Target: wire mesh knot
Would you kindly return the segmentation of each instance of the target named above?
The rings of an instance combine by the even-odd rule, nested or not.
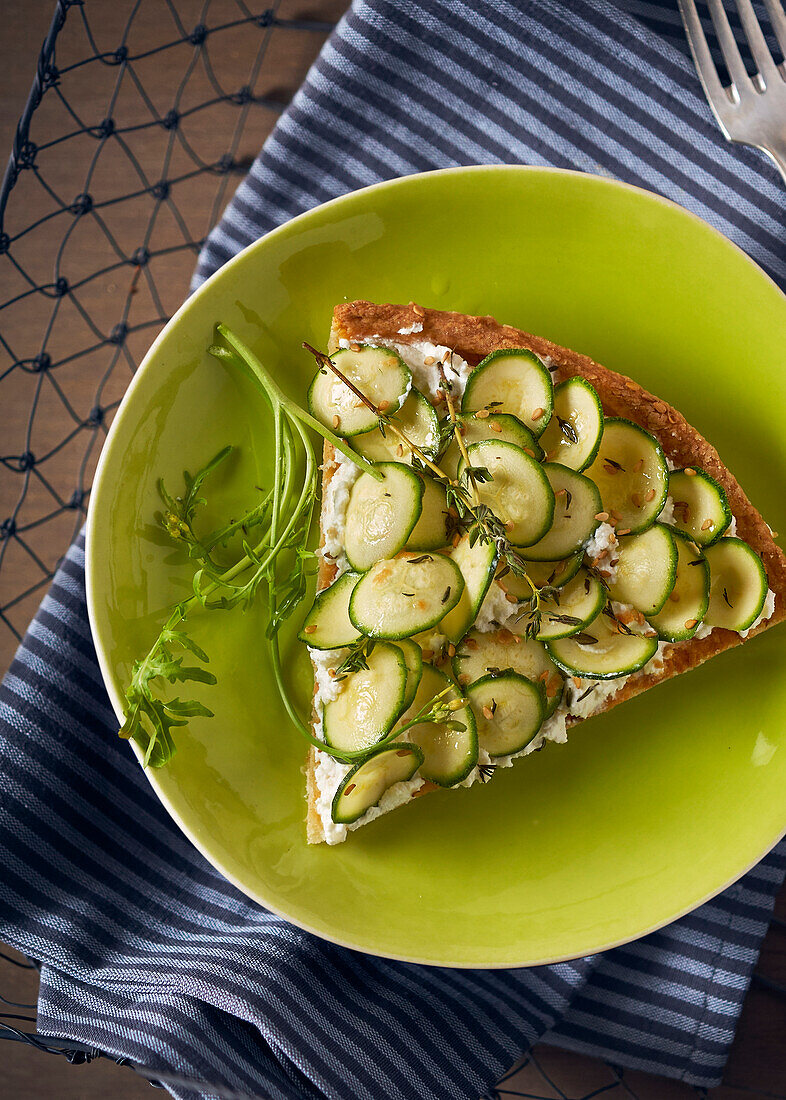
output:
[[[0,525],[0,541],[12,538],[16,532],[16,523],[13,518],[6,518]]]
[[[23,142],[19,148],[17,156],[17,166],[21,169],[31,169],[34,165],[38,147],[34,142],[28,140]]]
[[[36,463],[36,456],[30,451],[25,451],[18,457],[18,469],[22,472],[28,471],[34,467]]]
[[[117,345],[121,345],[126,339],[128,332],[128,327],[126,323],[120,322],[114,326],[108,339],[110,343]]]
[[[93,206],[93,201],[92,196],[88,193],[79,193],[70,205],[71,212],[76,216],[80,216],[89,212]]]
[[[115,132],[116,126],[114,119],[110,117],[105,117],[96,129],[95,133],[98,138],[105,138],[110,136]]]
[[[204,24],[200,23],[194,27],[193,31],[189,34],[189,39],[193,45],[198,46],[203,44],[208,34],[208,29]]]
[[[176,129],[179,123],[180,117],[179,113],[175,109],[171,109],[167,114],[162,121],[164,128],[168,130],[172,130]]]

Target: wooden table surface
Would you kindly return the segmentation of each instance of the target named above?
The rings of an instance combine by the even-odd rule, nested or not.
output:
[[[19,521],[32,524],[55,509],[55,496],[66,503],[90,477],[111,412],[158,327],[155,319],[162,309],[170,314],[186,293],[195,251],[183,246],[184,228],[171,213],[156,225],[157,240],[171,239],[180,249],[156,260],[156,284],[163,289],[159,303],[141,281],[131,317],[151,324],[127,340],[121,363],[112,370],[101,395],[104,424],[78,427],[47,474],[48,486],[31,477]],[[38,376],[23,370],[0,394],[0,453],[46,452],[47,441],[63,437],[67,402],[75,416],[68,423],[88,422],[95,405],[97,382],[108,371],[110,351],[105,346],[58,370],[59,392],[41,391],[34,426],[28,434],[29,413]],[[712,1100],[786,1096],[786,998],[755,984],[748,995],[722,1088],[711,1092]],[[9,1042],[0,1046],[0,1096],[22,1100],[49,1096],[65,1100],[113,1095],[119,1100],[150,1096],[149,1086],[130,1070],[102,1060],[80,1068]],[[40,45],[48,29],[53,5],[46,0],[4,0],[0,60],[0,159],[5,156],[30,85]],[[33,555],[20,546],[8,547],[0,576],[0,608],[24,588],[34,589],[7,612],[15,631],[22,633],[44,591],[45,571],[53,567],[83,516],[72,507],[42,527],[33,526],[24,538]],[[616,1079],[601,1063],[540,1047],[535,1060],[503,1086],[510,1094],[579,1097]],[[324,39],[324,33],[274,30],[254,89],[274,100],[286,101],[295,90]],[[19,358],[37,354],[53,303],[37,295],[2,315],[2,337]],[[84,299],[89,316],[100,332],[109,332],[118,320],[134,271],[122,268],[86,288]],[[75,141],[48,150],[39,159],[67,202],[82,191],[87,151]],[[205,176],[179,184],[178,198],[191,237],[202,236],[221,180]],[[179,33],[163,0],[142,4],[134,25],[133,42],[136,52]],[[665,1100],[687,1100],[696,1094],[682,1085],[638,1074],[629,1074],[606,1095]],[[132,0],[85,0],[86,15],[100,29],[102,49],[115,48]],[[151,215],[145,199],[118,205],[111,214],[113,237],[129,255],[141,242],[141,228]],[[248,33],[225,33],[220,54],[220,71],[230,89],[245,80],[252,62]],[[11,198],[6,229],[12,233],[50,210],[53,202],[43,187],[24,186]],[[22,250],[27,268],[41,281],[51,279],[51,232],[63,232],[62,221],[30,234]],[[268,106],[249,107],[236,158],[247,163],[255,155],[277,116]],[[56,355],[91,346],[88,322],[75,310],[58,317],[52,349]],[[765,942],[758,971],[773,981],[786,983],[786,928],[772,926]],[[0,995],[13,1001],[34,1002],[37,975],[0,959]],[[283,0],[278,13],[289,18],[335,20],[346,6],[343,0]],[[144,69],[144,88],[158,111],[165,115],[173,93],[169,65],[152,60]],[[204,147],[232,134],[238,108],[215,108],[201,117],[197,137]],[[108,160],[94,176],[93,187],[109,194],[128,191],[128,163]],[[57,60],[86,52],[86,39],[77,11],[70,11]],[[97,268],[105,261],[106,241],[96,234],[84,238],[71,267]],[[78,72],[67,85],[86,110],[93,104],[100,116],[108,89],[101,82],[80,84]],[[144,130],[133,150],[143,168],[155,172],[163,130]],[[0,522],[14,511],[25,477],[0,470]],[[34,135],[65,131],[63,108],[45,98]],[[204,0],[181,0],[173,6],[187,31],[200,23]],[[234,0],[216,0],[209,11],[211,26],[238,16]],[[9,663],[17,640],[0,622],[0,669]],[[197,96],[209,98],[209,75],[202,71],[193,76]],[[3,266],[0,302],[15,292],[15,285]],[[786,894],[778,902],[779,916],[786,921]],[[170,178],[177,174],[178,154],[170,165]],[[148,109],[128,102],[125,111]],[[94,109],[87,124],[101,122]],[[222,202],[239,179],[233,176]],[[84,71],[95,81],[95,68]]]

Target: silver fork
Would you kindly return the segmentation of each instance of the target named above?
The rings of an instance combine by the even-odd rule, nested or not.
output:
[[[786,77],[780,67],[775,64],[750,0],[735,0],[741,22],[758,71],[752,78],[748,75],[727,16],[722,0],[707,0],[712,20],[732,84],[726,88],[720,81],[696,7],[695,0],[677,0],[697,71],[710,106],[728,140],[758,148],[772,158],[786,182]],[[765,0],[775,36],[782,51],[786,54],[786,16],[780,0]]]

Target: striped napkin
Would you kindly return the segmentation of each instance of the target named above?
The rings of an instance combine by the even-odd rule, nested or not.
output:
[[[709,1087],[719,1082],[741,1005],[786,865],[785,842],[735,885],[706,906],[643,940],[592,958],[529,970],[458,971],[378,960],[324,943],[251,903],[213,870],[183,837],[161,807],[126,744],[120,741],[93,650],[85,609],[83,543],[72,546],[0,690],[0,937],[43,961],[38,1028],[146,1064],[273,1100],[477,1100],[528,1045],[540,1040]],[[785,284],[784,195],[775,172],[757,152],[725,145],[705,105],[672,5],[601,0],[471,4],[453,0],[356,2],[323,52],[203,251],[196,283],[261,234],[318,202],[385,177],[455,164],[513,161],[602,172],[665,193],[721,229]],[[178,1097],[196,1093],[173,1085]]]

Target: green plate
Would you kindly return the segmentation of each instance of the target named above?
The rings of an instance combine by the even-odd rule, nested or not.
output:
[[[217,319],[239,332],[301,402],[313,369],[300,341],[325,345],[334,303],[346,299],[407,302],[488,315],[573,347],[631,376],[675,405],[712,441],[773,527],[785,529],[786,411],[786,298],[744,254],[701,221],[665,200],[610,180],[562,171],[501,166],[450,170],[396,180],[352,194],[303,215],[248,248],[190,298],[154,344],[125,397],[104,449],[89,517],[88,594],[94,638],[115,710],[134,658],[147,650],[170,602],[188,590],[182,558],[155,532],[156,480],[162,473],[172,486],[228,441],[240,446],[210,494],[231,516],[266,478],[267,430],[259,397],[204,353]],[[249,896],[318,935],[367,952],[440,965],[507,968],[580,956],[638,937],[714,896],[763,856],[786,830],[786,632],[780,628],[573,731],[567,748],[550,745],[483,787],[431,794],[351,835],[344,845],[306,847],[302,766],[306,746],[289,726],[267,665],[261,607],[246,613],[210,614],[194,625],[196,638],[210,653],[219,685],[202,693],[217,717],[192,720],[169,767],[149,775],[158,796],[190,839],[221,872]],[[291,674],[308,706],[311,672],[305,655],[291,639],[285,648]]]

